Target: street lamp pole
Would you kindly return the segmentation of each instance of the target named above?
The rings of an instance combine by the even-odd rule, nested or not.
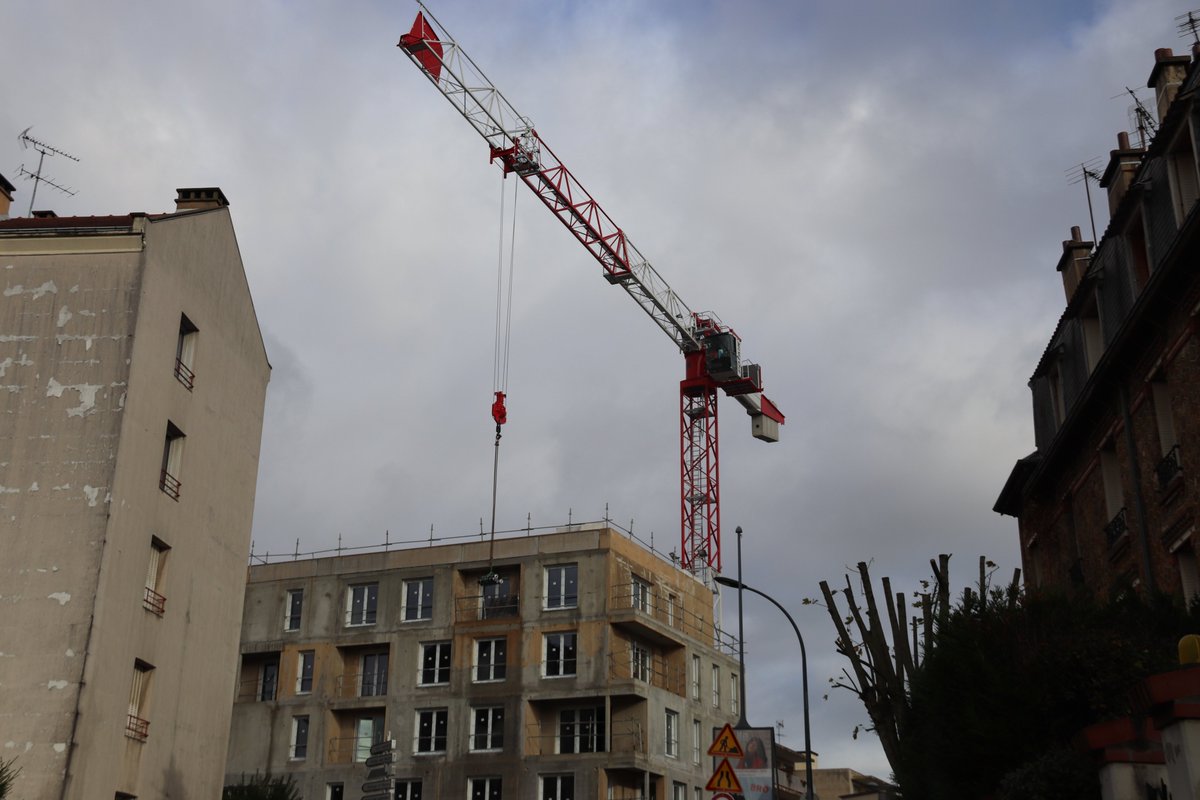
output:
[[[812,756],[810,722],[807,660],[805,643],[797,625],[790,613],[777,601],[765,593],[738,580],[717,575],[714,579],[718,584],[739,590],[739,594],[744,591],[759,595],[775,605],[784,615],[793,628],[801,648],[802,664],[802,690],[804,726],[804,733],[806,756],[805,771],[807,788],[806,793],[807,800],[813,800],[814,794],[812,771]],[[746,708],[747,700],[743,690],[742,708]],[[742,669],[744,679],[744,663]],[[743,720],[745,715],[743,710]]]

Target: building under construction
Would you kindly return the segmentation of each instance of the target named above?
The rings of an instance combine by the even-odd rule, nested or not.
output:
[[[707,751],[716,729],[739,719],[741,698],[733,641],[714,624],[713,592],[700,579],[618,532],[599,523],[546,534],[254,565],[250,570],[241,643],[241,689],[235,704],[227,770],[229,783],[256,772],[294,775],[305,797],[333,800],[359,796],[373,745],[394,739],[395,757],[387,771],[388,795],[404,800],[453,797],[487,800],[505,797],[581,800],[644,798],[699,800],[713,767]]]

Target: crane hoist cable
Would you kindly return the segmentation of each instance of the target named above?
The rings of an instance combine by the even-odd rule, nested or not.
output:
[[[498,457],[503,425],[507,420],[506,400],[508,389],[509,357],[510,353],[513,282],[515,258],[516,204],[516,181],[513,185],[513,196],[507,277],[507,288],[505,282],[504,246],[505,196],[506,180],[502,174],[500,194],[500,219],[498,249],[495,313],[493,376],[493,400],[491,411],[495,427],[491,515],[491,526],[488,570],[479,582],[481,586],[497,585],[501,580],[494,569],[495,522],[498,488]]]

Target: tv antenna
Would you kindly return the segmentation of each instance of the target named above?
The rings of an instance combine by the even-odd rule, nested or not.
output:
[[[1089,181],[1093,181],[1099,184],[1102,176],[1098,169],[1102,157],[1097,157],[1072,167],[1065,171],[1071,185],[1084,183],[1091,226],[1093,243],[1097,242],[1092,198],[1091,198]]]
[[[34,180],[34,186],[31,195],[28,215],[32,215],[34,201],[39,183],[44,183],[70,196],[74,196],[77,192],[46,177],[42,173],[44,158],[48,155],[60,155],[78,163],[80,159],[64,151],[49,145],[29,135],[32,125],[21,132],[18,138],[23,149],[32,148],[40,154],[37,168],[34,172],[29,170],[22,164],[19,168],[19,175]]]
[[[1138,133],[1138,145],[1139,149],[1145,149],[1157,131],[1157,124],[1154,118],[1133,89],[1125,86],[1125,91],[1133,100],[1133,105],[1128,108],[1130,127],[1136,129]],[[1117,94],[1113,99],[1122,96]]]
[[[1190,11],[1185,14],[1175,17],[1177,28],[1181,38],[1186,38],[1190,35],[1193,40],[1193,44],[1200,44],[1200,15],[1200,11]]]

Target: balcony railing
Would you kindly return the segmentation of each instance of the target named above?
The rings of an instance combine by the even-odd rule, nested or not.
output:
[[[637,618],[653,622],[660,626],[704,642],[710,642],[720,651],[729,654],[737,654],[737,638],[713,625],[713,621],[684,608],[681,598],[665,597],[653,587],[645,588],[630,582],[612,586],[609,595],[609,609],[614,612],[633,612]]]
[[[370,749],[374,741],[372,736],[359,737],[355,736],[331,738],[328,743],[327,756],[329,764],[345,764],[365,761],[370,755]]]
[[[633,648],[615,648],[609,655],[609,677],[614,680],[638,682],[675,693],[683,696],[685,689],[685,670],[681,667],[672,667],[662,655],[649,651],[636,657]]]
[[[507,619],[515,619],[519,617],[519,608],[517,596],[495,597],[488,597],[481,595],[472,595],[455,598],[456,610],[455,616],[457,622],[466,622],[480,620]]]
[[[178,357],[175,362],[174,375],[181,384],[190,391],[193,389],[195,380],[195,373],[185,364]]]
[[[178,501],[180,496],[181,482],[164,468],[160,475],[160,489],[171,498]]]
[[[608,753],[618,755],[643,754],[647,753],[645,730],[639,722],[628,720],[611,723],[607,736],[603,732],[604,725],[577,722],[561,725],[555,722],[545,726],[531,725],[526,728],[526,756],[565,755],[577,756],[590,753]]]
[[[1109,548],[1113,548],[1128,531],[1126,508],[1122,508],[1104,527],[1104,535]]]
[[[149,721],[141,718],[133,714],[128,714],[125,735],[130,738],[144,742],[148,737]]]
[[[365,673],[358,672],[354,673],[347,673],[337,676],[335,684],[335,696],[339,698],[362,698],[383,697],[387,695],[387,685],[388,677],[386,673],[372,672]]]
[[[1179,459],[1179,446],[1175,445],[1158,463],[1155,467],[1155,471],[1160,491],[1165,491],[1175,478],[1181,474],[1181,467]]]
[[[150,587],[145,587],[143,601],[144,608],[160,616],[164,616],[166,598]]]

